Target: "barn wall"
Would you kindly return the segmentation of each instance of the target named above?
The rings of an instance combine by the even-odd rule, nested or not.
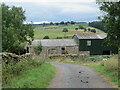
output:
[[[68,54],[78,54],[79,48],[78,50],[78,46],[68,46],[70,47],[66,47],[66,52],[67,50]]]
[[[117,52],[117,48],[113,46],[109,47],[111,46],[107,46],[103,44],[104,40],[102,39],[92,39],[91,42],[91,46],[87,46],[87,40],[91,40],[89,39],[80,39],[79,42],[79,51],[90,51],[90,55],[102,55],[104,50],[109,50],[112,52],[110,53],[116,54]]]
[[[72,38],[76,41],[77,44],[79,44],[79,40],[77,36],[75,34]]]
[[[41,58],[45,58],[49,56],[50,55],[55,55],[55,54],[58,55],[56,54],[61,55],[62,53],[62,48],[65,48],[67,50],[64,50],[68,52],[68,54],[78,54],[79,50],[77,45],[75,46],[68,46],[64,47],[66,46],[61,47],[63,46],[59,47],[61,46],[53,47],[42,47],[42,52],[41,50],[40,56]],[[55,49],[56,51],[56,53],[54,54],[50,54],[49,51],[49,50],[53,49],[51,50]]]

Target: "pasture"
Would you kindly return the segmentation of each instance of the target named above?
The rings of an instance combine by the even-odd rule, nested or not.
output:
[[[79,28],[79,25],[81,25],[87,29],[90,28],[91,29],[95,29],[96,31],[96,33],[104,33],[100,30],[92,27],[89,27],[87,23],[83,23],[81,24],[67,25],[47,25],[43,27],[44,26],[40,25],[34,26],[34,39],[42,39],[46,36],[49,36],[50,39],[56,39],[58,37],[62,37],[63,39],[64,35],[64,32],[62,32],[63,30],[63,28],[67,28],[68,29],[68,33],[67,31],[66,35],[69,39],[70,38],[75,34],[80,33],[92,33],[89,31],[84,32],[84,29],[81,29],[75,30],[75,28]]]

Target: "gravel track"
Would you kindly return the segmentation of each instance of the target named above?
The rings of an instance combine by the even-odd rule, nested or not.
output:
[[[60,63],[54,62],[49,62],[53,65],[57,67],[57,69],[56,74],[48,88],[113,88],[105,82],[100,76],[95,73],[97,72],[95,72],[90,68],[86,66],[75,65],[71,64]]]

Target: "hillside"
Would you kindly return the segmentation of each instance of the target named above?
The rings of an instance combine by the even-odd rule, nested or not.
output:
[[[79,25],[80,25],[87,29],[90,28],[91,29],[95,29],[96,31],[96,33],[105,33],[99,29],[93,28],[94,27],[89,27],[87,23],[80,23],[82,24],[77,24],[71,25],[72,24],[68,25],[47,25],[43,27],[42,25],[33,26],[35,27],[34,32],[35,36],[33,37],[36,39],[42,39],[46,36],[49,36],[49,38],[53,38],[51,39],[59,37],[57,38],[59,38],[63,37],[62,38],[64,37],[64,32],[62,32],[63,30],[63,28],[67,28],[68,30],[68,32],[66,34],[67,38],[71,38],[74,34],[81,33],[93,33],[89,31],[84,32],[84,29],[81,29],[75,30],[75,28],[79,28]]]

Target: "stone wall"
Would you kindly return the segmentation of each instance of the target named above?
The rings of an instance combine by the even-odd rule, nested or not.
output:
[[[78,54],[79,51],[77,50],[79,50],[78,47],[79,46],[69,46],[65,48],[67,49],[65,50],[69,53],[67,54]]]
[[[79,51],[79,55],[82,56],[80,55],[90,56],[90,51]]]
[[[52,55],[58,55],[62,55],[62,48],[65,48],[65,50],[67,53],[68,54],[74,54],[78,55],[78,51],[79,53],[78,49],[79,50],[77,45],[75,46],[68,46],[64,47],[66,46],[60,47],[61,46],[53,47],[42,47],[42,51],[40,55],[41,58],[46,58]],[[53,51],[53,52],[50,51],[54,50]],[[54,54],[52,54],[52,53],[53,53]]]
[[[16,62],[17,63],[19,61],[24,60],[22,59],[28,60],[32,58],[30,53],[27,53],[22,55],[18,55],[11,53],[2,53],[0,56],[2,56],[3,63],[4,62],[7,64],[11,62]]]

